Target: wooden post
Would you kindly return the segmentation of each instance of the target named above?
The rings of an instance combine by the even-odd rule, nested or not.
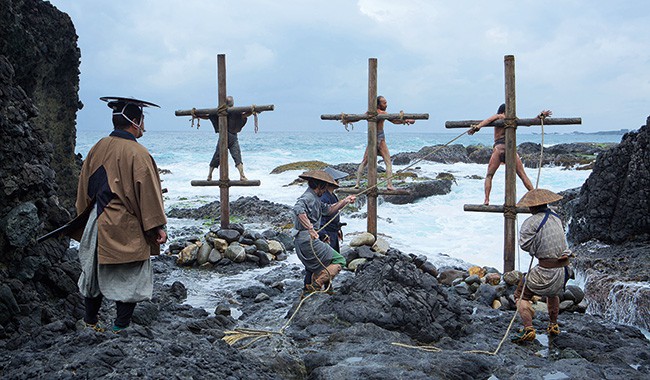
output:
[[[517,146],[516,141],[516,105],[515,82],[515,67],[514,56],[508,55],[504,57],[505,71],[505,78],[506,120],[505,130],[506,158],[504,217],[504,271],[506,272],[514,270],[515,264],[515,242],[516,238],[515,234],[516,214],[515,208],[516,200],[516,150]]]
[[[367,195],[368,202],[367,209],[367,231],[377,237],[377,193],[375,187],[377,183],[377,123],[376,118],[369,117],[368,122],[367,142],[368,162],[368,172],[367,176],[368,182],[368,187],[374,187]],[[369,74],[368,81],[368,115],[377,115],[377,58],[370,58],[368,64],[368,70]]]
[[[227,115],[220,114],[218,118],[219,122],[219,138],[218,142],[220,151],[220,180],[223,184],[220,184],[220,224],[222,229],[229,228],[229,187],[227,184],[229,172],[228,169],[228,134]],[[226,104],[226,69],[225,54],[218,54],[217,58],[218,72],[218,105],[221,107]]]

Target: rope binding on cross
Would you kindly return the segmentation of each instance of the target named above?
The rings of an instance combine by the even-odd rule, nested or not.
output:
[[[348,115],[342,112],[341,115],[341,122],[344,126],[346,130],[346,131],[350,132],[350,128],[349,130],[348,127],[349,125],[353,131],[354,128],[354,125],[352,121],[348,120],[347,116]]]
[[[200,127],[200,119],[196,114],[196,108],[192,108],[191,111],[191,128],[195,127],[194,126],[194,121],[196,118],[197,122],[197,131]]]
[[[256,133],[258,133],[258,116],[259,112],[255,110],[255,105],[254,103],[251,107],[251,113],[254,117],[254,122],[255,126],[254,131]]]

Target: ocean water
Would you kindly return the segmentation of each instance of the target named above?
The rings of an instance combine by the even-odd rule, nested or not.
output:
[[[441,172],[450,172],[457,178],[450,194],[442,196],[433,196],[408,205],[380,204],[378,210],[378,231],[392,246],[406,253],[424,254],[436,265],[455,265],[466,267],[472,265],[491,266],[501,270],[503,266],[503,215],[497,214],[463,212],[463,204],[480,204],[483,200],[483,179],[469,179],[473,175],[484,177],[487,165],[471,164],[439,164],[425,161],[417,165],[418,175],[432,177]],[[244,130],[239,137],[247,178],[261,180],[261,187],[232,187],[230,193],[232,201],[241,196],[252,196],[292,206],[306,188],[298,186],[285,186],[297,178],[301,171],[291,171],[280,174],[269,174],[276,166],[298,161],[318,160],[333,164],[351,162],[360,163],[366,144],[365,128],[357,128],[349,133],[340,127],[330,132],[277,132],[261,131],[257,134]],[[189,181],[206,178],[209,164],[218,138],[208,124],[199,129],[192,128],[182,131],[156,131],[152,126],[138,142],[148,148],[160,168],[170,170],[171,174],[162,175],[163,186],[169,190],[165,195],[165,208],[198,206],[218,199],[219,188],[192,187]],[[387,127],[387,142],[391,153],[416,151],[424,146],[447,143],[464,130],[455,130],[451,133],[403,133]],[[591,171],[565,170],[559,167],[546,167],[541,170],[540,186],[556,192],[581,186]],[[544,146],[574,142],[620,142],[621,135],[592,135],[554,134],[545,136]],[[96,141],[111,131],[78,131],[76,151],[84,156]],[[505,167],[501,167],[494,177],[491,198],[492,204],[503,204]],[[471,145],[480,143],[491,147],[492,133],[480,133],[473,136],[463,136],[453,144]],[[349,224],[343,229],[346,234],[365,231],[366,220],[348,218],[344,216],[343,221]],[[516,142],[541,142],[541,135],[519,133]],[[516,268],[526,269],[531,258],[522,251],[517,257]],[[238,178],[238,173],[230,157],[230,178]],[[538,174],[537,169],[526,169],[534,184]],[[519,198],[527,191],[518,179],[517,192]],[[192,222],[170,219],[169,224],[187,224]],[[405,166],[394,165],[394,172]],[[519,226],[525,218],[523,214],[518,220]],[[264,224],[249,227],[263,229]]]

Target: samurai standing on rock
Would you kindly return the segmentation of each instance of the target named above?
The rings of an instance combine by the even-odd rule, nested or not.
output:
[[[563,197],[546,189],[534,189],[525,194],[517,205],[519,207],[529,207],[533,215],[524,221],[521,228],[519,241],[521,248],[537,258],[539,262],[537,266],[533,267],[520,283],[515,293],[515,298],[518,299],[517,309],[525,328],[511,340],[517,343],[535,340],[536,332],[533,326],[534,311],[531,304],[531,300],[534,295],[547,297],[548,312],[550,321],[547,330],[548,335],[559,335],[560,331],[557,321],[559,310],[559,295],[563,293],[565,285],[573,275],[569,265],[569,256],[571,252],[567,246],[563,225],[558,215],[548,208],[547,204],[559,201]]]
[[[113,332],[118,333],[129,326],[137,302],[151,299],[153,288],[151,256],[160,254],[160,245],[168,241],[164,227],[166,223],[160,180],[157,165],[147,150],[136,141],[145,133],[143,107],[158,106],[152,103],[130,98],[106,97],[100,99],[106,101],[112,110],[113,132],[96,143],[89,152],[82,166],[78,187],[76,207],[80,219],[84,219],[80,230],[73,231],[72,237],[80,242],[79,253],[82,271],[78,284],[85,303],[84,325],[97,331],[103,331],[98,322],[98,314],[104,297],[115,301],[117,312],[112,328]]]
[[[342,266],[346,264],[346,259],[332,248],[331,246],[320,240],[316,231],[320,226],[321,216],[334,214],[347,205],[355,202],[356,196],[352,195],[333,204],[321,203],[320,198],[327,190],[328,186],[338,187],[337,183],[330,174],[323,171],[310,171],[300,174],[300,178],[307,180],[308,188],[298,199],[293,209],[294,217],[294,228],[291,233],[294,237],[295,251],[308,273],[312,273],[311,283],[305,286],[305,292],[319,291],[328,287],[330,281],[342,270]]]

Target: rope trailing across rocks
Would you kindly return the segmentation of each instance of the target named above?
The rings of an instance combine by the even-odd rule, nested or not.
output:
[[[515,319],[517,315],[517,311],[516,309],[503,337],[495,350],[496,351],[473,350],[465,351],[465,353],[476,353],[492,355],[497,355],[502,346],[509,334]],[[524,296],[523,295],[525,288],[526,278],[524,275],[521,280],[522,284],[522,290],[520,296]],[[527,273],[530,273],[534,259],[534,256],[531,256],[531,259]],[[515,305],[517,308],[517,303],[519,300],[515,298]]]

